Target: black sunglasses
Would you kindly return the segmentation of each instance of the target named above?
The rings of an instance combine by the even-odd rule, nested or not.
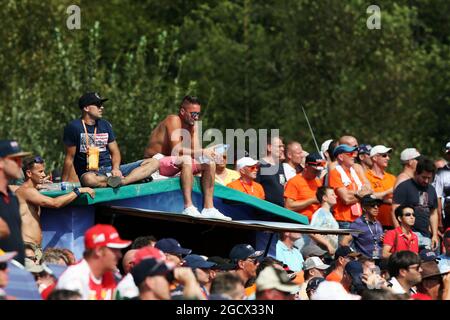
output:
[[[415,217],[415,214],[413,213],[407,213],[403,214],[404,217],[408,217],[411,216]]]
[[[200,112],[190,112],[190,114],[192,118],[196,118],[200,117]]]
[[[29,259],[35,262],[39,259],[35,256],[26,256],[25,258]]]
[[[8,264],[5,262],[1,263],[0,264],[0,270],[6,270],[8,268]]]

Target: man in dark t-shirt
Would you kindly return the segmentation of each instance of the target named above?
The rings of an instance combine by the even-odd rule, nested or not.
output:
[[[9,229],[9,234],[0,239],[0,248],[6,252],[12,251],[16,251],[17,254],[14,259],[24,265],[24,245],[21,228],[22,227],[18,201],[16,197],[8,186],[8,181],[12,179],[18,179],[22,178],[21,167],[22,158],[31,154],[26,152],[22,152],[17,142],[10,140],[0,140],[0,219],[6,223]]]
[[[260,169],[258,172],[256,180],[258,182],[263,186],[265,194],[265,200],[284,207],[284,187],[287,182],[282,163],[284,159],[284,145],[281,137],[272,137],[267,143],[267,156],[260,161]]]
[[[413,178],[405,181],[398,185],[394,192],[392,211],[394,212],[399,205],[408,205],[414,208],[415,222],[413,230],[417,235],[419,239],[419,247],[424,247],[429,249],[436,250],[439,244],[438,237],[438,219],[437,206],[438,208],[437,195],[435,189],[431,184],[435,170],[435,167],[432,161],[428,159],[421,159],[417,165],[415,173]],[[398,224],[397,219],[393,219],[396,228]]]
[[[107,121],[102,119],[104,104],[108,99],[101,98],[99,94],[94,92],[89,92],[80,97],[79,102],[79,107],[82,113],[82,117],[72,121],[65,127],[63,139],[66,151],[62,180],[67,181],[73,166],[83,186],[92,187],[116,187],[133,183],[149,178],[159,167],[159,162],[155,159],[151,159],[139,160],[132,163],[121,165],[121,155],[111,124]],[[96,156],[94,151],[98,151],[98,156]],[[95,154],[88,157],[88,153]],[[90,160],[90,169],[87,160]]]

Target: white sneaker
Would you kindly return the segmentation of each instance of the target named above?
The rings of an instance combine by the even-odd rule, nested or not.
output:
[[[185,208],[182,213],[182,214],[187,215],[193,217],[200,218],[204,217],[202,215],[195,206],[192,206]]]
[[[223,220],[230,221],[233,219],[229,217],[224,215],[215,208],[204,208],[201,213],[202,217],[204,218],[219,219]]]

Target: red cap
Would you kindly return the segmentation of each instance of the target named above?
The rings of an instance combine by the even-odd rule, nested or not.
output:
[[[135,265],[139,264],[142,260],[150,258],[155,258],[153,259],[165,261],[166,257],[162,251],[154,247],[149,246],[145,246],[145,247],[139,249],[135,254],[134,259],[134,263]]]
[[[99,247],[107,247],[111,248],[120,249],[128,247],[131,243],[131,241],[124,240],[120,239],[119,235],[116,229],[112,225],[98,224],[88,229],[85,233],[85,249],[93,249]]]

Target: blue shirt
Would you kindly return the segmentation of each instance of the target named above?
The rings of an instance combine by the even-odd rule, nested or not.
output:
[[[69,147],[76,146],[76,153],[74,159],[74,167],[76,172],[79,177],[86,172],[86,134],[81,119],[77,119],[70,122],[64,129],[64,135],[63,140],[65,145]],[[108,144],[116,140],[111,125],[108,121],[101,119],[97,120],[95,125],[86,125],[86,129],[88,134],[89,144],[95,144],[95,146],[99,148],[99,167],[108,167],[112,165]],[[94,132],[96,126],[97,130],[94,142]]]
[[[302,270],[304,260],[302,255],[299,250],[295,247],[291,248],[289,248],[280,240],[279,239],[276,245],[276,259],[283,262],[285,264],[289,266],[290,270],[297,272]]]
[[[440,259],[442,259],[438,261],[438,266],[441,273],[445,273],[450,272],[450,256],[448,256],[444,254],[443,254],[439,256]]]
[[[383,229],[381,223],[378,221],[374,222],[370,221],[365,218],[365,213],[363,215],[350,224],[350,229],[353,229],[363,231],[362,233],[352,234],[354,244],[357,251],[365,255],[370,258],[380,259],[381,257],[383,243],[381,240],[383,233]],[[377,249],[378,255],[374,257],[375,244],[377,245]]]

